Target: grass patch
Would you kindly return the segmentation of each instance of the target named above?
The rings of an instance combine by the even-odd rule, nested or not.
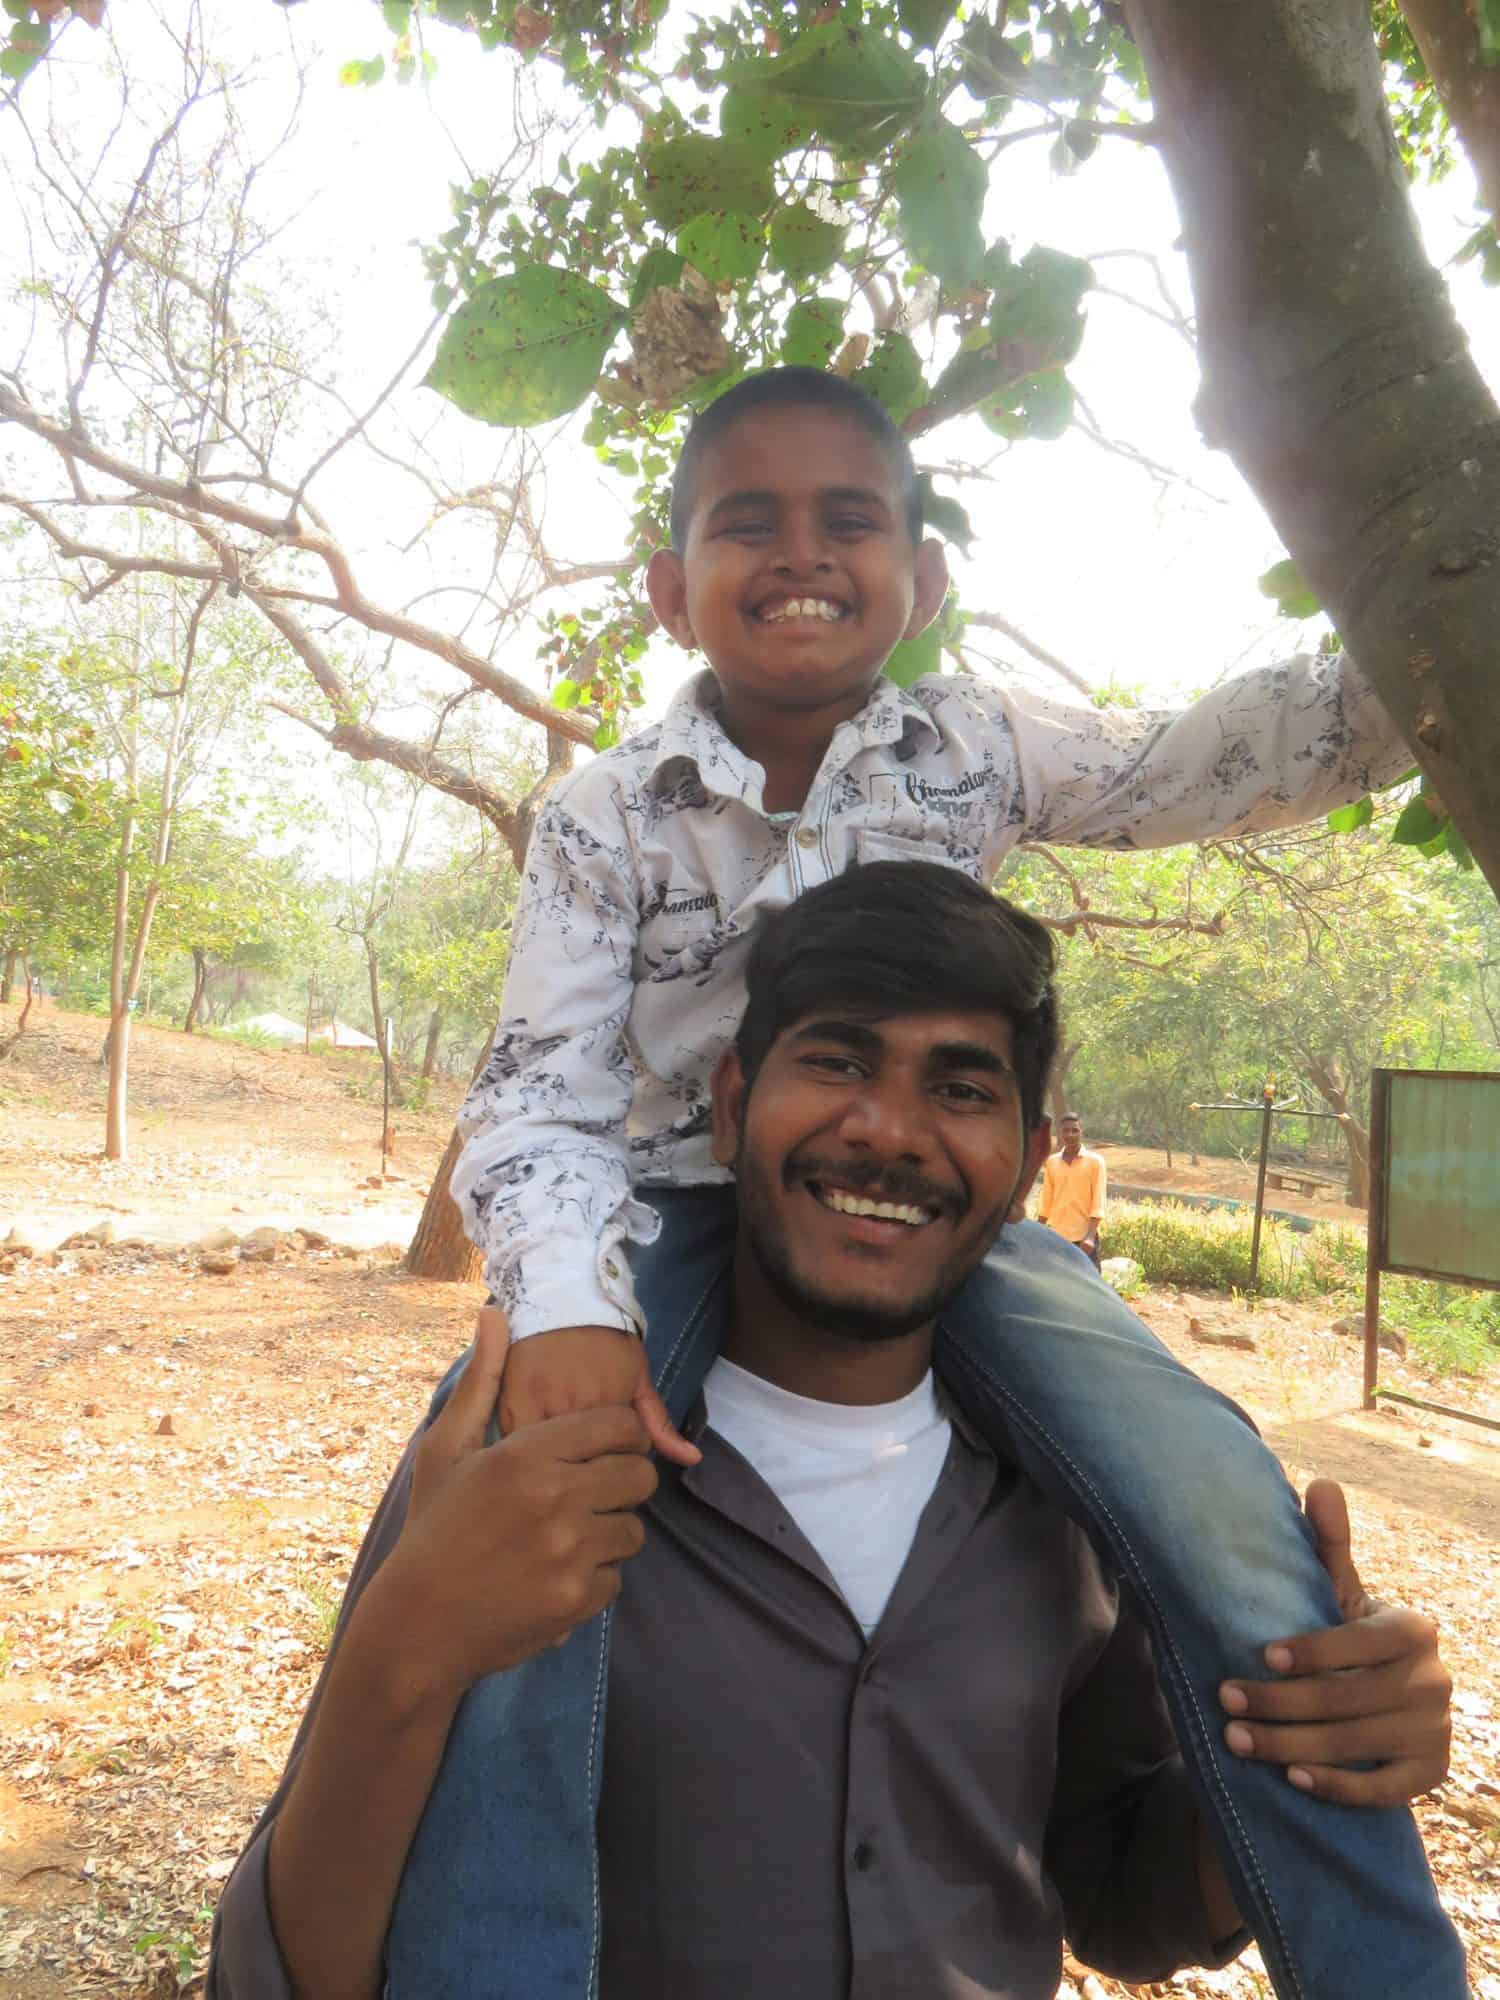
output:
[[[1243,1211],[1199,1210],[1180,1203],[1142,1204],[1112,1203],[1102,1237],[1105,1256],[1129,1256],[1142,1266],[1148,1282],[1199,1291],[1242,1292],[1248,1288],[1253,1216]],[[1381,1280],[1382,1319],[1405,1334],[1419,1360],[1439,1374],[1481,1375],[1500,1360],[1500,1294],[1393,1275]],[[1332,1224],[1301,1234],[1269,1218],[1263,1220],[1258,1289],[1262,1296],[1298,1300],[1323,1300],[1339,1314],[1362,1310],[1365,1279],[1365,1241],[1363,1231]]]

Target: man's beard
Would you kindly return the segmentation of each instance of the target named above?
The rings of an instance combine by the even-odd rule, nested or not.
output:
[[[960,1273],[944,1272],[925,1293],[906,1303],[881,1304],[874,1301],[852,1301],[828,1294],[797,1272],[782,1236],[778,1233],[764,1175],[750,1160],[742,1136],[734,1165],[739,1213],[746,1243],[768,1285],[785,1307],[824,1333],[852,1342],[871,1344],[903,1338],[935,1319],[968,1279],[998,1235],[1010,1202],[996,1210],[993,1229],[981,1238],[982,1247]]]

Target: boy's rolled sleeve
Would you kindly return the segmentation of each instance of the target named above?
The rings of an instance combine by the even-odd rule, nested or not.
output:
[[[527,855],[499,1026],[487,1064],[471,1090],[460,1118],[467,1142],[453,1175],[452,1190],[472,1239],[483,1254],[486,1282],[509,1319],[513,1339],[565,1326],[605,1325],[638,1332],[642,1322],[623,1249],[627,1241],[649,1241],[658,1226],[652,1210],[632,1197],[626,1136],[635,1073],[626,1038],[639,912],[628,841],[622,825],[598,807],[586,818],[577,780],[559,787],[537,822]]]

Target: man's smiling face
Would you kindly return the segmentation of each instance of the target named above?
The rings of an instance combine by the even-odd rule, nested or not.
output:
[[[805,1015],[776,1038],[748,1089],[733,1051],[722,1061],[715,1085],[715,1157],[736,1171],[741,1221],[741,1245],[782,1305],[827,1333],[860,1341],[899,1337],[926,1325],[984,1257],[1012,1207],[1024,1194],[1047,1151],[1046,1124],[1027,1141],[1013,1062],[1010,1021],[995,1012],[962,1010],[873,1015],[851,1002]]]
[[[702,649],[720,681],[730,711],[746,703],[796,713],[835,707],[856,713],[898,641],[924,627],[941,603],[947,574],[938,544],[913,545],[897,474],[877,441],[852,417],[829,409],[773,406],[747,413],[707,447],[698,470],[685,547],[653,557],[649,581],[656,613],[681,644]]]

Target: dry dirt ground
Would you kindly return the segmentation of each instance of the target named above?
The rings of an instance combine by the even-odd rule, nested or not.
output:
[[[406,1183],[368,1190],[379,1110],[349,1094],[342,1059],[265,1054],[149,1030],[137,1037],[135,1163],[103,1171],[97,1021],[50,1013],[0,1072],[0,1232],[27,1218],[44,1246],[105,1216],[148,1247],[71,1251],[0,1274],[0,1996],[14,2000],[199,1992],[212,1902],[278,1770],[320,1659],[361,1529],[430,1388],[465,1339],[478,1294],[403,1279],[390,1252],[284,1247],[277,1260],[210,1276],[180,1243],[218,1220],[241,1233],[262,1222],[305,1223],[342,1244],[400,1241],[446,1132],[447,1112],[398,1119]],[[1296,1478],[1327,1473],[1346,1482],[1366,1582],[1439,1618],[1458,1686],[1453,1777],[1418,1809],[1445,1900],[1468,1944],[1477,2000],[1500,1999],[1500,1717],[1491,1694],[1500,1646],[1494,1619],[1500,1534],[1500,1436],[1414,1411],[1359,1413],[1359,1351],[1308,1306],[1246,1310],[1224,1301],[1156,1291],[1142,1309],[1168,1344],[1250,1407]],[[1270,1990],[1252,1955],[1225,1974],[1184,1974],[1151,1994],[1263,1996]],[[1500,1382],[1463,1393],[1385,1357],[1386,1380],[1447,1402],[1464,1393],[1500,1416]],[[1132,1990],[1069,1968],[1065,1997],[1090,2000]],[[1204,1344],[1201,1334],[1247,1334],[1254,1351]]]

